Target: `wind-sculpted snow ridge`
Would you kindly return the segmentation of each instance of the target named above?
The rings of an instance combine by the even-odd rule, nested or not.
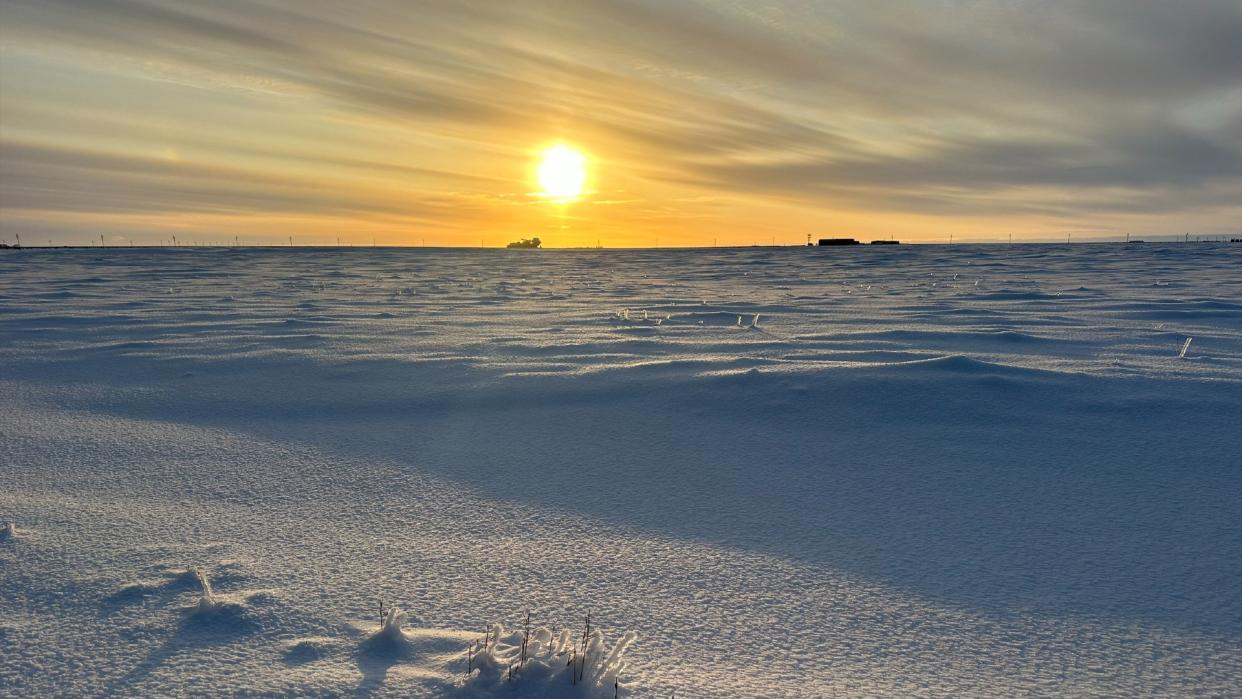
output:
[[[818,371],[842,363],[878,363],[861,353],[895,350],[931,355],[958,354],[1016,366],[1109,375],[1235,377],[1242,308],[1231,270],[1240,253],[1229,245],[1050,246],[971,246],[950,251],[936,246],[831,252],[815,249],[554,252],[518,259],[503,251],[402,250],[354,251],[22,251],[0,257],[4,283],[0,322],[7,349],[31,360],[92,357],[130,363],[146,360],[219,363],[404,361],[450,362],[517,375],[570,375],[631,367],[640,362],[735,358],[784,362],[786,370]],[[1187,337],[1196,338],[1189,362],[1169,366]]]

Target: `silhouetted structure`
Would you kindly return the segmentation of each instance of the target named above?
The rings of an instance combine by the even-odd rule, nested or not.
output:
[[[896,245],[900,244],[900,241],[892,240],[874,240],[869,244],[874,245]]]
[[[818,245],[823,246],[857,245],[860,244],[858,240],[851,238],[827,238],[827,239],[818,239]]]
[[[532,249],[541,247],[541,241],[537,236],[530,239],[523,239],[519,241],[508,243],[507,248],[530,248]]]

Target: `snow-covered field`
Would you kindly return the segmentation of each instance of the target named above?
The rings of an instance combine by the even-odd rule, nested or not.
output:
[[[693,697],[1237,695],[1242,675],[1242,246],[1121,244],[654,251],[354,250],[30,250],[0,254],[0,520],[14,526],[0,535],[0,696],[276,695],[299,696],[614,696],[606,662],[621,663],[620,696]],[[598,656],[599,681],[573,682],[558,652],[562,627],[579,653],[587,612],[608,653],[626,630],[639,634],[622,658]],[[530,610],[533,659],[511,683],[506,674]],[[404,628],[377,632],[380,600],[409,614]],[[485,673],[467,684],[467,664]]]

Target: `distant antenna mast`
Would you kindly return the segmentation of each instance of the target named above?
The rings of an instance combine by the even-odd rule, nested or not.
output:
[[[293,245],[292,235],[288,237],[289,242],[289,246],[292,247]]]
[[[100,236],[100,243],[101,247],[105,247],[104,237],[102,233]]]

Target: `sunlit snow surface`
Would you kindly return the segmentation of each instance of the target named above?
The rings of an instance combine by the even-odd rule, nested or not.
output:
[[[1242,246],[1117,244],[667,251],[203,250],[7,251],[0,256],[0,521],[15,524],[0,540],[0,696],[318,695],[481,696],[479,686],[462,689],[467,647],[492,622],[579,629],[587,612],[611,642],[627,629],[639,632],[621,680],[623,696],[750,697],[1236,694],[1242,677]],[[379,597],[408,611],[408,653],[370,653]],[[194,566],[210,577],[216,603],[203,612]]]

